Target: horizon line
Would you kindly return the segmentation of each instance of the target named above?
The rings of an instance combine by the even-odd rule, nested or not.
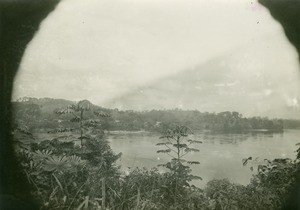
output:
[[[226,110],[218,112],[200,111],[200,110],[196,108],[192,109],[184,109],[177,107],[173,108],[155,109],[146,109],[142,110],[132,109],[125,109],[115,108],[117,107],[112,108],[104,107],[95,103],[91,102],[91,100],[86,99],[78,100],[74,100],[62,98],[42,97],[38,97],[25,96],[15,99],[11,99],[11,102],[27,102],[25,101],[20,101],[20,100],[25,98],[32,99],[38,99],[36,100],[44,99],[63,100],[64,100],[76,103],[83,100],[87,100],[88,101],[92,104],[96,106],[98,106],[102,108],[107,109],[122,111],[144,112],[157,111],[172,111],[176,110],[183,111],[197,111],[201,113],[218,114],[226,112],[232,112],[230,113],[236,112],[242,115],[242,118],[253,118],[257,117],[262,118],[267,118],[271,120],[293,120],[300,121],[300,119],[296,118],[280,118],[276,117],[260,116],[248,116],[238,111],[230,110]]]

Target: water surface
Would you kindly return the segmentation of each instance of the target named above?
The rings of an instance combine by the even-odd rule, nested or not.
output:
[[[203,177],[202,181],[193,182],[196,186],[203,187],[210,180],[214,178],[220,179],[227,178],[233,182],[243,184],[248,184],[253,173],[249,168],[242,165],[242,159],[251,156],[254,158],[258,157],[258,161],[262,161],[266,158],[270,159],[279,158],[295,158],[296,143],[300,142],[300,130],[285,130],[285,133],[274,133],[256,132],[244,134],[214,134],[206,132],[200,132],[191,137],[196,140],[200,140],[204,143],[193,146],[201,151],[187,155],[185,159],[199,161],[201,165],[193,165],[193,174]],[[162,141],[159,137],[159,134],[143,132],[124,132],[122,133],[112,133],[108,136],[112,149],[116,152],[124,153],[118,163],[121,165],[123,170],[127,171],[129,166],[130,168],[141,167],[145,167],[149,169],[156,166],[167,162],[170,158],[167,154],[158,154],[156,151],[165,147],[161,146],[156,146],[156,144]]]

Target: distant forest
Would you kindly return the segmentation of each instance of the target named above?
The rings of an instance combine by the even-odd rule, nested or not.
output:
[[[130,110],[123,111],[116,109],[109,109],[94,105],[92,105],[91,110],[100,111],[108,116],[104,118],[97,118],[89,112],[85,113],[86,119],[95,119],[102,129],[112,131],[116,130],[129,131],[143,131],[160,132],[166,129],[167,126],[174,123],[188,126],[195,131],[200,130],[209,130],[215,132],[243,132],[255,130],[261,130],[275,132],[281,132],[285,129],[296,129],[300,128],[300,120],[274,119],[270,119],[266,117],[257,117],[245,118],[241,113],[233,111],[234,112],[227,111],[216,113],[201,112],[197,110],[183,110],[179,109],[167,110],[136,111]],[[47,130],[60,129],[72,127],[72,113],[61,115],[56,114],[59,110],[74,104],[74,102],[62,99],[41,98],[41,99],[26,97],[12,103],[13,107],[14,121],[14,126],[18,126],[23,125],[27,127],[31,130],[40,129]]]

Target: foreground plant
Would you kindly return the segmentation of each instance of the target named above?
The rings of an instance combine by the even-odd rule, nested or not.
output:
[[[168,186],[169,194],[172,198],[174,205],[177,205],[178,199],[182,196],[185,191],[185,188],[191,187],[189,182],[195,179],[203,180],[201,177],[192,175],[190,165],[195,164],[201,164],[197,161],[189,161],[183,158],[185,156],[190,153],[195,152],[199,152],[199,150],[190,146],[202,143],[201,141],[194,140],[187,138],[192,132],[190,128],[185,126],[176,125],[168,129],[167,129],[163,136],[159,138],[165,140],[157,144],[157,146],[163,146],[167,149],[162,150],[158,150],[157,153],[163,153],[169,155],[172,159],[165,164],[159,165],[166,168],[170,171],[168,175],[170,176]]]
[[[61,141],[57,138],[36,143],[32,143],[29,147],[19,143],[16,150],[28,181],[34,187],[33,194],[41,204],[41,209],[86,209],[97,210],[102,209],[127,210],[131,209],[140,210],[168,210],[182,210],[186,209],[195,210],[262,210],[268,210],[281,209],[287,202],[287,198],[296,182],[300,167],[300,149],[297,150],[297,156],[295,160],[286,159],[264,160],[257,168],[257,173],[253,177],[250,184],[246,186],[232,183],[226,179],[208,181],[206,188],[201,189],[189,184],[190,180],[202,178],[191,174],[191,165],[200,162],[183,159],[193,152],[199,152],[193,145],[203,143],[189,138],[192,132],[187,126],[175,126],[168,128],[161,138],[162,142],[157,145],[165,148],[157,151],[170,156],[171,160],[162,165],[168,170],[164,174],[155,169],[133,169],[127,174],[122,173],[115,163],[121,156],[113,153],[106,139],[87,136],[83,147],[75,145],[74,141],[67,142]],[[34,138],[27,129],[19,129],[13,133],[19,140]],[[254,160],[250,157],[243,160],[244,166]]]
[[[83,139],[87,139],[87,136],[84,136],[84,130],[89,130],[94,129],[100,124],[99,120],[94,120],[90,119],[86,120],[84,118],[84,112],[87,112],[92,111],[93,116],[102,117],[109,117],[109,115],[108,114],[96,109],[92,108],[94,106],[87,100],[82,100],[75,104],[73,104],[62,109],[56,111],[56,114],[60,115],[65,114],[69,114],[70,112],[73,116],[73,118],[69,121],[74,122],[79,124],[80,137],[79,137],[81,145],[82,147],[83,145]]]

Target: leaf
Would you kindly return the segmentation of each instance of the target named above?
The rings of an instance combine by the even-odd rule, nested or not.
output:
[[[67,196],[64,196],[62,200],[63,200],[63,204],[64,203],[66,202]]]
[[[194,140],[189,139],[188,142],[192,143],[191,144],[195,143],[196,144],[200,144],[204,142],[200,141]]]
[[[78,110],[82,111],[80,110],[89,111],[90,110],[91,104],[88,100],[81,100],[83,101],[79,101],[77,104],[77,110],[80,111]]]
[[[173,158],[172,161],[177,162],[178,161],[183,163],[188,162],[184,159]]]
[[[75,130],[72,128],[67,128],[61,127],[59,128],[54,131],[51,132],[53,133],[60,133],[69,132]]]
[[[89,200],[89,196],[86,196],[84,201],[75,209],[78,210],[84,209],[84,210],[88,209]]]
[[[80,117],[77,116],[73,118],[69,121],[72,122],[80,122]]]
[[[259,171],[257,172],[262,172],[266,171],[267,167],[266,165],[259,165],[257,170]]]
[[[200,150],[199,149],[191,148],[187,148],[186,147],[185,152],[199,152]]]
[[[50,150],[44,149],[46,150],[39,151],[41,150],[37,150],[35,153],[35,155],[39,155],[48,157],[48,156],[52,154],[52,151]]]
[[[173,143],[167,142],[165,143],[157,143],[156,146],[167,145],[171,144]]]
[[[110,115],[102,111],[94,111],[94,114],[99,117],[110,117]]]
[[[179,148],[186,148],[188,146],[185,144],[173,144],[174,147]]]
[[[62,192],[63,192],[63,188],[61,183],[57,177],[56,177],[54,173],[52,174],[59,186]]]
[[[47,160],[46,161],[43,167],[43,169],[46,171],[62,171],[67,170],[70,166],[70,164],[68,162],[68,158],[65,156],[52,156]]]
[[[87,120],[83,121],[83,125],[85,126],[92,127],[96,127],[97,125],[101,125],[101,122],[99,120],[95,120],[89,119],[91,120]]]
[[[62,109],[56,111],[55,113],[60,115],[70,113],[74,113],[75,111],[75,107],[73,105],[69,105],[71,106],[68,106]]]
[[[43,151],[38,150],[37,151],[33,153],[33,160],[38,161],[43,161],[51,157],[52,153],[52,151],[50,150],[41,150]]]
[[[203,180],[202,177],[193,175],[189,175],[189,178],[192,180]]]
[[[30,169],[33,169],[38,167],[38,163],[37,165],[34,161],[30,161],[29,164]]]
[[[68,156],[69,164],[72,166],[70,167],[75,166],[75,167],[78,166],[85,166],[86,162],[86,161],[83,160],[79,157],[75,155],[73,155],[69,157]]]
[[[157,153],[168,153],[172,151],[169,149],[165,150],[158,150]]]
[[[192,165],[193,164],[200,164],[200,162],[198,161],[188,161],[187,163]]]
[[[246,166],[249,160],[252,160],[252,157],[247,157],[249,158],[242,159],[243,166]]]
[[[81,140],[86,139],[91,139],[89,137],[85,136],[80,137],[79,135],[78,139],[83,139]]]

